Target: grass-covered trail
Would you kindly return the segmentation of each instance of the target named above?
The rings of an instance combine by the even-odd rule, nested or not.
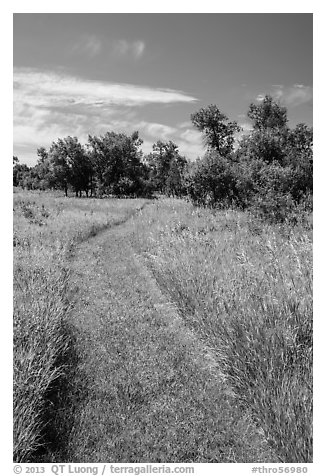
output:
[[[133,248],[134,220],[130,219],[124,223],[104,231],[79,245],[73,257],[72,273],[75,289],[75,306],[71,318],[76,338],[75,346],[78,359],[66,388],[67,398],[66,409],[57,411],[58,424],[64,434],[62,447],[57,446],[47,458],[54,461],[95,462],[242,462],[274,461],[260,431],[253,427],[222,379],[213,358],[205,347],[185,326],[174,307],[159,289],[154,278]]]

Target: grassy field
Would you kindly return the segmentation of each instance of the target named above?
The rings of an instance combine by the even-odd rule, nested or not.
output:
[[[74,302],[74,290],[71,286],[70,263],[71,256],[77,244],[104,229],[125,220],[138,208],[144,204],[144,200],[77,200],[73,198],[64,198],[50,193],[18,192],[14,194],[14,391],[14,461],[29,461],[42,443],[49,426],[50,411],[54,389],[64,379],[73,348],[74,334],[72,327],[67,318]]]
[[[311,232],[303,229],[279,229],[251,220],[247,214],[230,211],[214,213],[208,210],[196,209],[183,200],[164,199],[149,203],[144,200],[105,200],[65,198],[48,193],[18,192],[14,196],[14,461],[209,462],[307,462],[312,460],[312,267]]]
[[[311,230],[272,227],[253,220],[246,214],[233,211],[212,212],[208,210],[196,209],[182,201],[166,200],[154,205],[136,220],[135,239],[161,287],[177,305],[185,322],[213,352],[227,381],[234,390],[244,409],[249,409],[278,457],[282,462],[303,462],[312,461],[312,235]]]

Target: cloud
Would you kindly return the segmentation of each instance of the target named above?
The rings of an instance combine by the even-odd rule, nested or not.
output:
[[[192,127],[192,122],[190,121],[185,121],[178,124],[179,129],[180,128],[188,128]]]
[[[95,57],[95,56],[99,55],[102,49],[102,44],[101,40],[94,35],[85,35],[70,49],[71,53],[84,54],[85,54],[91,58]]]
[[[134,59],[138,59],[143,55],[145,48],[145,44],[143,41],[139,41],[129,42],[126,40],[118,40],[113,43],[113,53],[118,57],[133,57]]]
[[[153,143],[159,140],[167,141],[171,140],[177,144],[181,155],[185,155],[189,160],[195,160],[198,156],[202,156],[205,152],[203,143],[202,134],[192,129],[182,130],[182,123],[177,125],[176,127],[172,127],[165,124],[162,124],[151,122],[142,121],[134,124],[134,128],[139,131],[141,136],[145,135],[145,136],[152,139],[152,143],[148,140],[144,140],[142,148],[145,153],[151,152]]]
[[[53,140],[69,135],[77,136],[83,144],[87,141],[88,134],[103,134],[109,130],[119,131],[129,133],[134,130],[138,130],[148,141],[153,138],[153,143],[160,138],[164,140],[177,140],[179,131],[177,127],[144,120],[143,106],[162,104],[189,103],[196,101],[194,97],[188,95],[181,91],[128,84],[119,84],[100,81],[93,81],[52,72],[32,69],[19,68],[14,70],[14,146],[18,156],[20,151],[24,154],[22,158],[31,156],[31,151],[41,146],[49,147]]]
[[[154,88],[129,84],[104,82],[102,81],[88,80],[56,73],[25,69],[18,69],[14,71],[14,98],[19,102],[35,107],[44,107],[48,108],[57,107],[79,106],[92,107],[106,107],[111,105],[140,106],[153,103],[164,104],[179,102],[193,102],[197,99],[182,92],[170,89]]]
[[[170,140],[175,134],[175,133],[179,130],[175,128],[167,125],[157,123],[153,123],[142,121],[136,125],[139,129],[143,130],[151,137],[155,138],[155,140]]]
[[[264,99],[265,95],[264,94],[260,94],[256,97],[256,101],[262,102]]]
[[[132,47],[135,58],[138,58],[142,56],[145,49],[145,43],[141,41],[137,41],[133,43]]]
[[[312,87],[299,84],[294,84],[293,86],[285,88],[276,89],[274,95],[282,102],[287,106],[297,106],[306,103],[311,102],[313,97],[313,91]]]
[[[187,130],[181,133],[180,136],[182,139],[188,142],[190,143],[188,144],[195,144],[202,143],[203,141],[203,137],[201,133],[192,129],[187,129]]]
[[[301,105],[312,101],[313,97],[313,88],[310,86],[306,86],[302,84],[295,84],[291,86],[273,85],[273,89],[268,92],[273,98],[279,100],[283,105],[293,107]],[[259,102],[263,101],[265,94],[260,94],[255,98]]]

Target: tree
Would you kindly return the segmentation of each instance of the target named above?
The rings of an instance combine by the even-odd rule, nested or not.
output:
[[[34,171],[37,178],[38,184],[38,188],[42,189],[42,190],[46,189],[55,185],[53,175],[51,169],[51,164],[48,152],[44,147],[37,148],[38,161],[34,168]]]
[[[64,189],[66,197],[67,196],[69,184],[73,187],[77,196],[83,190],[88,194],[91,169],[91,163],[83,147],[79,142],[77,138],[69,136],[63,139],[59,139],[51,145],[49,152],[50,165],[51,171],[55,185]]]
[[[112,193],[118,195],[132,195],[140,193],[141,185],[141,178],[143,171],[143,166],[141,162],[141,152],[139,148],[142,142],[137,131],[130,136],[122,133],[117,133],[110,131],[103,136],[89,136],[88,141],[88,146],[89,154],[93,169],[96,186],[99,194],[108,193]]]
[[[24,187],[24,184],[26,180],[27,176],[29,176],[30,172],[30,168],[25,164],[21,164],[17,156],[13,156],[13,186],[20,186]]]
[[[286,165],[292,168],[291,193],[295,201],[298,201],[308,194],[312,195],[313,189],[313,129],[304,124],[300,123],[293,129],[288,132],[286,148]]]
[[[194,204],[215,207],[223,206],[228,206],[232,204],[237,200],[236,181],[232,162],[226,158],[221,156],[215,151],[208,151],[205,155],[203,159],[198,160],[190,173],[190,178],[188,188],[189,195]]]
[[[305,124],[299,123],[296,127],[288,132],[287,141],[287,153],[294,163],[304,157],[306,161],[312,164],[313,158],[313,129]]]
[[[46,147],[41,147],[37,149],[37,156],[39,157],[38,162],[41,164],[45,163],[48,158],[48,154],[45,148]]]
[[[236,121],[229,121],[227,116],[221,112],[216,105],[209,105],[208,107],[200,109],[199,111],[191,115],[191,119],[194,125],[199,131],[204,133],[206,144],[209,148],[217,151],[220,156],[227,157],[232,152],[234,143],[234,134],[241,130]]]
[[[58,138],[57,142],[53,142],[49,150],[49,155],[54,182],[56,187],[63,188],[67,197],[68,194],[68,185],[70,181],[70,170],[67,159],[67,153],[64,140]]]
[[[150,177],[156,189],[163,193],[180,195],[182,188],[181,184],[183,171],[187,162],[186,158],[180,155],[177,145],[173,141],[165,142],[158,140],[153,146],[153,152],[147,156],[147,161],[150,171]]]
[[[287,144],[289,129],[287,125],[287,108],[282,106],[270,96],[266,95],[262,101],[258,104],[251,103],[247,114],[252,123],[253,129],[251,133],[243,138],[240,144],[236,155],[249,158],[251,160],[261,160],[265,163],[270,164],[277,161],[280,165],[285,164]]]
[[[262,101],[258,104],[251,103],[247,114],[248,118],[252,121],[254,130],[264,131],[271,130],[283,129],[286,127],[288,119],[287,118],[287,111],[286,107],[283,107],[270,96],[270,95],[266,95]]]
[[[180,169],[176,160],[172,160],[166,180],[165,189],[167,195],[180,196],[182,195],[183,189],[183,182],[182,173]]]

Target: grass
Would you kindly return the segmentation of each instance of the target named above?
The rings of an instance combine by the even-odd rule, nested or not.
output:
[[[76,244],[95,234],[101,230],[126,219],[137,208],[143,206],[144,200],[107,200],[109,201],[67,199],[51,194],[32,192],[19,192],[14,194],[14,461],[19,462],[32,461],[48,439],[51,432],[51,421],[49,410],[53,404],[52,398],[56,388],[64,378],[69,366],[67,357],[71,355],[74,339],[73,331],[67,317],[70,311],[73,298],[73,291],[71,287],[70,258]]]
[[[71,400],[77,403],[69,437],[64,446],[64,451],[50,453],[46,461],[103,462],[234,462],[273,461],[273,455],[247,412],[243,412],[225,384],[207,350],[187,328],[161,292],[151,274],[135,256],[132,244],[134,224],[131,220],[122,226],[83,243],[75,257],[73,276],[79,286],[79,298],[74,311],[74,320],[76,327],[76,345],[79,355],[78,364],[71,389]],[[63,420],[72,412],[70,407]]]
[[[232,211],[214,212],[195,208],[183,200],[163,199],[151,204],[142,200],[106,200],[63,198],[50,193],[22,192],[14,195],[14,385],[14,459],[18,462],[42,461],[47,462],[308,462],[312,461],[312,279],[311,232],[301,228],[279,228],[261,223],[242,213]]]
[[[281,229],[254,221],[246,214],[232,211],[216,212],[195,208],[182,201],[166,200],[151,206],[136,220],[138,248],[143,254],[162,288],[177,305],[186,323],[212,351],[216,357],[228,383],[232,386],[242,407],[250,411],[257,423],[263,430],[268,442],[282,462],[312,462],[312,253],[311,232],[301,229]]]

